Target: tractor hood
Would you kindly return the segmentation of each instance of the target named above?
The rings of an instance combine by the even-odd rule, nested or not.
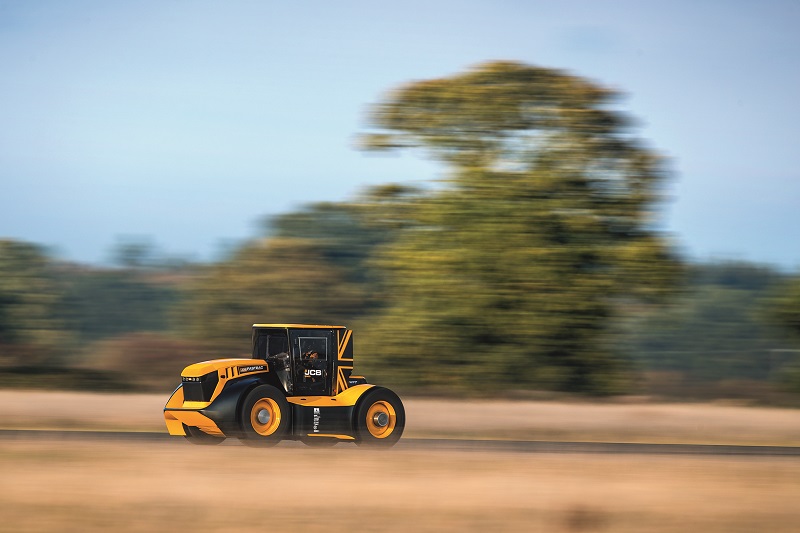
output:
[[[193,364],[184,368],[181,374],[182,377],[201,377],[216,371],[227,377],[236,377],[240,375],[256,372],[263,372],[268,371],[268,365],[265,360],[257,359],[247,359],[231,358],[229,359],[220,359],[205,361]]]

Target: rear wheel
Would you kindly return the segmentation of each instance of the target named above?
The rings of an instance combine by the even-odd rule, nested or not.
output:
[[[356,409],[354,428],[355,430],[356,444],[378,447],[391,447],[399,440],[403,433],[405,422],[405,413],[403,405],[398,396],[391,390],[379,387],[375,387],[366,393],[361,399]]]
[[[241,417],[243,436],[243,443],[250,446],[264,447],[275,446],[286,434],[290,426],[291,418],[290,407],[284,396],[276,387],[269,385],[260,385],[251,391],[247,396],[242,406]]]
[[[215,445],[219,444],[225,440],[225,438],[207,434],[198,428],[183,424],[183,428],[185,433],[185,438],[191,443],[199,445]]]

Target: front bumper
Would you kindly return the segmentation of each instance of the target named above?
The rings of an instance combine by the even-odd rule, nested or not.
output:
[[[180,385],[171,396],[164,409],[164,417],[167,428],[170,435],[179,436],[185,436],[186,432],[183,425],[197,427],[209,435],[220,436],[224,436],[224,434],[214,421],[201,412],[203,408],[209,406],[211,402],[188,402],[184,400],[184,396],[183,385]]]

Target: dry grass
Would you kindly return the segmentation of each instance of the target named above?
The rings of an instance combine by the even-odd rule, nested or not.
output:
[[[610,404],[596,403],[431,400],[407,398],[405,402],[408,417],[406,436],[413,437],[487,438],[538,440],[684,443],[714,443],[800,446],[800,410],[790,409],[704,404]],[[71,429],[93,429],[151,431],[165,431],[161,412],[169,393],[137,395],[25,391],[0,390],[0,428]]]
[[[800,527],[800,461],[794,458],[721,458],[670,456],[601,456],[427,451],[373,452],[342,445],[327,451],[288,447],[260,450],[240,446],[196,447],[178,439],[144,444],[75,440],[65,442],[0,440],[0,532],[51,531],[273,531],[335,533],[342,531],[487,531],[663,533],[705,532],[796,532]]]
[[[800,410],[788,409],[705,404],[621,404],[550,402],[464,402],[421,400],[409,400],[407,404],[410,430],[424,436],[519,439],[531,440],[723,444],[772,445],[800,446]]]
[[[64,441],[0,439],[0,531],[18,532],[59,531],[271,531],[335,533],[341,531],[417,531],[666,532],[795,532],[800,530],[800,460],[794,458],[547,454],[420,450],[367,451],[345,443],[327,451],[289,445],[259,451],[233,443],[215,447],[194,447],[180,438],[134,443],[85,439]],[[800,410],[713,405],[630,404],[626,405],[541,402],[470,402],[406,399],[409,436],[660,442],[721,442],[741,444],[800,444]],[[164,430],[161,411],[167,395],[133,395],[0,391],[0,428]]]

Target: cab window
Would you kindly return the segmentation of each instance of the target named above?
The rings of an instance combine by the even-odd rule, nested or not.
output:
[[[299,337],[298,339],[299,349],[302,359],[306,359],[327,360],[327,337]]]
[[[288,355],[289,350],[288,339],[285,335],[270,335],[268,339],[267,348],[267,357],[272,358],[286,354]]]

